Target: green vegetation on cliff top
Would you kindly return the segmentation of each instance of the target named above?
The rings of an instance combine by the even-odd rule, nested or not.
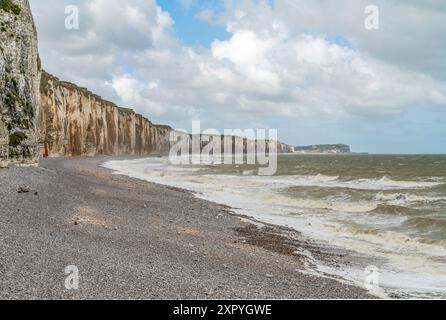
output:
[[[11,13],[15,15],[19,15],[21,12],[21,8],[11,0],[0,0],[0,9],[7,12]]]
[[[44,70],[42,70],[41,75],[40,88],[40,92],[43,94],[48,95],[50,87],[50,81],[52,81],[55,86],[58,86],[60,83],[59,79],[51,75]]]

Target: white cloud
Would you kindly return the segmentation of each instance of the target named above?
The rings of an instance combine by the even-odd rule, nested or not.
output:
[[[121,77],[115,77],[112,83],[112,86],[124,104],[127,105],[134,103],[138,104],[141,102],[141,98],[139,90],[139,85],[138,80],[134,79],[129,75],[125,75]]]
[[[395,115],[411,105],[446,105],[446,84],[432,66],[438,57],[438,48],[446,47],[445,41],[440,39],[430,46],[426,61],[419,57],[424,50],[417,42],[426,44],[427,35],[437,36],[438,31],[422,25],[422,32],[414,30],[413,25],[417,15],[408,6],[391,1],[381,1],[383,17],[382,25],[386,33],[370,34],[363,30],[363,0],[353,5],[348,1],[277,1],[273,8],[267,1],[226,1],[226,11],[218,20],[223,19],[231,36],[228,40],[215,40],[209,49],[184,47],[170,32],[174,22],[169,14],[158,6],[154,0],[109,1],[101,0],[79,1],[81,9],[81,31],[72,33],[55,28],[56,15],[50,10],[63,6],[65,1],[32,0],[40,33],[44,66],[57,75],[90,88],[123,105],[134,108],[148,117],[175,124],[187,122],[197,117],[230,127],[234,121],[247,121],[246,125],[257,123],[267,123],[271,115],[288,119],[336,119],[359,115]],[[400,8],[412,24],[406,28],[403,24],[390,25],[386,11]],[[333,38],[340,34],[353,42],[353,48],[336,43]],[[440,17],[446,18],[446,11],[428,9],[433,20],[438,22]],[[202,11],[196,16],[205,21],[216,17],[216,12]],[[405,29],[413,31],[410,36],[401,34]],[[394,51],[402,58],[395,60]],[[217,111],[222,116],[214,120]]]
[[[260,39],[255,32],[248,30],[243,30],[235,33],[229,41],[217,41],[212,44],[212,56],[218,61],[227,60],[231,62],[233,69],[249,83],[256,84],[261,87],[263,92],[267,94],[271,91],[277,92],[279,85],[279,75],[273,71],[271,62],[267,54],[271,52],[276,44],[276,39]]]
[[[213,10],[209,9],[204,9],[200,11],[194,16],[199,20],[207,22],[212,23],[213,23],[214,18],[215,18]]]

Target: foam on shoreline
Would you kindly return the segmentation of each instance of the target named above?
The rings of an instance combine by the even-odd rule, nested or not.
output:
[[[355,226],[355,219],[362,220],[365,216],[357,214],[372,212],[381,203],[396,201],[401,197],[383,195],[371,203],[329,202],[301,199],[292,199],[273,191],[284,186],[303,185],[333,187],[341,186],[345,188],[349,186],[369,190],[390,190],[399,189],[403,186],[407,189],[431,188],[444,183],[437,181],[394,181],[388,178],[376,179],[360,179],[352,181],[340,181],[339,177],[318,175],[309,177],[298,176],[258,177],[246,175],[239,176],[203,174],[197,174],[197,168],[171,167],[165,159],[150,158],[126,161],[109,161],[102,166],[113,170],[117,173],[140,179],[193,191],[199,198],[233,207],[237,213],[245,215],[267,223],[289,227],[297,230],[309,238],[335,245],[364,254],[370,254],[386,261],[379,266],[381,274],[381,283],[388,293],[396,292],[413,297],[431,297],[446,296],[446,271],[444,267],[446,256],[446,244],[439,242],[430,242],[396,232],[383,231],[378,228],[366,228]],[[320,265],[321,270],[338,275],[362,285],[364,277],[364,269],[337,270]],[[367,218],[377,227],[380,223],[400,225],[404,221],[403,217],[397,215],[384,218],[368,214]],[[412,198],[407,201],[426,201],[426,199]]]

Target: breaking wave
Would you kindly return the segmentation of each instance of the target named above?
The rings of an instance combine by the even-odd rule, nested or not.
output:
[[[318,239],[364,253],[387,259],[390,272],[386,283],[394,283],[397,288],[403,281],[405,286],[411,281],[417,284],[414,288],[425,287],[428,292],[440,291],[446,294],[446,271],[444,267],[446,260],[446,218],[436,217],[438,209],[444,208],[445,195],[443,188],[446,184],[444,177],[424,177],[408,176],[407,181],[394,180],[388,176],[376,178],[357,178],[348,180],[335,175],[316,174],[312,175],[291,175],[264,177],[255,175],[255,171],[249,170],[238,171],[238,175],[224,174],[206,168],[200,172],[198,168],[169,166],[159,159],[146,159],[142,160],[107,162],[104,166],[129,176],[194,191],[201,198],[233,207],[238,212],[265,222],[294,228],[311,238]],[[399,273],[397,277],[392,270],[407,272],[411,275],[406,279]]]
[[[383,192],[381,192],[376,195],[376,201],[380,201],[392,203],[397,204],[402,204],[418,202],[424,203],[440,201],[446,201],[446,197],[431,196],[423,195],[418,195],[403,193],[391,193],[387,194]]]
[[[278,186],[284,185],[285,186],[303,186],[314,187],[337,188],[345,188],[363,190],[392,190],[419,189],[432,188],[446,183],[438,181],[396,181],[391,179],[386,176],[378,179],[366,179],[346,180],[342,180],[337,176],[328,176],[319,174],[317,175],[302,175],[286,176],[264,177],[246,177],[255,180],[268,180],[268,182]]]

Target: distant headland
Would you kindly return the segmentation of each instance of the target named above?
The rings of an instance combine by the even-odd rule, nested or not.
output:
[[[300,146],[294,147],[294,152],[297,153],[302,153],[323,154],[347,154],[351,153],[351,148],[349,145],[343,144],[322,144],[318,145]]]

